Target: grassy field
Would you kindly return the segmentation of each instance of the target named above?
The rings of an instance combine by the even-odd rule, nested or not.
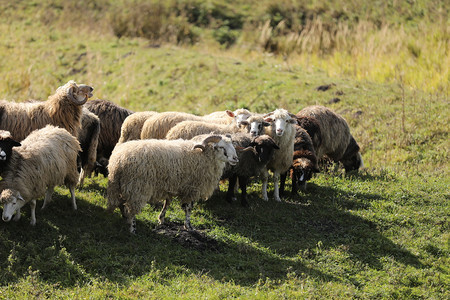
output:
[[[0,299],[47,298],[55,299],[230,298],[254,299],[305,298],[323,299],[352,298],[449,299],[449,256],[449,115],[448,102],[449,80],[448,8],[439,1],[394,2],[383,1],[375,8],[348,1],[315,1],[301,7],[292,1],[281,1],[278,8],[266,1],[233,1],[226,4],[216,1],[170,1],[147,6],[141,1],[93,1],[67,3],[62,1],[0,1],[0,33],[0,97],[8,100],[45,99],[59,86],[71,79],[94,86],[94,98],[108,99],[135,111],[152,110],[162,111],[175,110],[201,114],[244,106],[255,112],[267,112],[281,106],[295,113],[305,106],[315,104],[325,105],[345,116],[361,149],[366,167],[357,174],[345,175],[339,171],[319,174],[311,180],[307,191],[294,196],[287,195],[282,203],[261,201],[259,182],[250,185],[249,208],[241,208],[238,203],[229,204],[224,201],[225,184],[208,202],[198,203],[193,209],[192,223],[198,232],[190,235],[181,229],[184,215],[176,200],[167,213],[169,226],[157,226],[158,207],[149,206],[138,217],[137,236],[130,236],[119,213],[107,214],[105,210],[107,180],[101,176],[88,179],[84,187],[77,191],[78,211],[71,211],[68,189],[58,187],[53,201],[46,210],[37,212],[37,226],[29,226],[30,211],[25,206],[21,221],[0,224]],[[347,32],[347,46],[336,40],[321,52],[303,38],[320,36],[323,42],[326,32]],[[288,11],[305,11],[305,23],[286,15]],[[291,35],[300,25],[311,30],[297,31],[302,38]],[[315,89],[324,83],[333,85],[325,92]],[[313,33],[320,19],[325,30]],[[150,30],[146,17],[155,20]],[[297,41],[295,48],[284,42]]]

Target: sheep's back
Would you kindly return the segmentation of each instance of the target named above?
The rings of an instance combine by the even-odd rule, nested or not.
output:
[[[77,173],[77,167],[76,162],[78,153],[81,149],[77,140],[68,132],[64,129],[48,126],[42,129],[32,132],[26,139],[21,142],[22,146],[14,148],[10,166],[5,176],[5,181],[9,186],[18,190],[29,199],[42,196],[48,187],[56,186],[63,184],[67,175]]]
[[[346,121],[339,115],[327,108],[322,106],[311,106],[303,109],[296,115],[300,117],[312,117],[316,119],[320,127],[321,145],[316,149],[315,149],[317,157],[321,158],[324,154],[337,161],[340,159],[344,153],[349,143],[351,136],[349,127]]]

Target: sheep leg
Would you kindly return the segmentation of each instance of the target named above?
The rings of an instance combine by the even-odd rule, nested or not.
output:
[[[85,170],[86,169],[82,168],[81,169],[78,182],[78,186],[81,188],[83,187],[85,175]]]
[[[236,200],[235,193],[235,189],[237,180],[237,176],[238,175],[234,174],[228,179],[228,188],[226,196],[226,201],[230,203],[231,203]]]
[[[167,209],[171,202],[170,199],[166,199],[164,203],[163,207],[158,217],[158,220],[160,225],[164,224],[165,218],[165,216]]]
[[[136,234],[136,220],[134,215],[131,215],[127,217],[127,224],[129,224],[130,225],[129,230],[131,234]]]
[[[77,210],[77,207],[75,195],[75,190],[74,192],[75,188],[73,187],[68,188],[70,189],[72,204],[74,210]]]
[[[247,197],[247,193],[246,188],[247,188],[248,178],[243,176],[239,176],[239,180],[241,191],[241,205],[245,207],[248,207]]]
[[[277,202],[281,202],[281,200],[279,194],[279,185],[280,173],[276,172],[275,171],[273,175],[274,183],[274,198]]]
[[[41,208],[42,211],[46,206],[47,204],[51,202],[51,200],[53,192],[53,188],[48,188],[46,191],[45,197],[44,198],[44,202]]]
[[[280,185],[279,192],[280,196],[283,196],[284,194],[285,187],[285,183],[287,176],[287,172],[280,174]]]
[[[191,210],[193,206],[192,202],[188,203],[186,203],[182,204],[182,207],[185,212],[185,220],[184,225],[185,229],[189,231],[193,231],[194,230],[190,222]]]
[[[268,201],[267,188],[268,182],[268,178],[269,174],[268,174],[267,170],[264,170],[262,174],[262,197],[264,201]]]
[[[31,220],[30,225],[35,226],[36,222],[35,212],[36,204],[36,200],[32,200],[30,203],[31,211]]]
[[[292,184],[291,195],[293,196],[297,194],[298,188],[297,182],[298,180],[298,171],[294,169],[293,170],[291,174],[292,176]]]

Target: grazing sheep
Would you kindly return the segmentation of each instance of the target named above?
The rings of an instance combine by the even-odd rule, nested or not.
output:
[[[78,85],[73,81],[69,81],[68,83],[60,87],[56,90],[55,94],[50,96],[47,101],[43,102],[36,101],[27,103],[17,103],[0,100],[0,129],[8,130],[17,141],[21,141],[34,130],[45,127],[48,124],[64,128],[77,138],[81,124],[82,106],[92,94],[93,88],[86,85]]]
[[[170,129],[166,135],[166,139],[170,140],[181,139],[189,140],[196,136],[206,134],[212,133],[217,134],[230,134],[245,130],[238,127],[233,124],[226,125],[222,124],[213,123],[209,123],[202,121],[184,121],[179,123]]]
[[[268,175],[267,169],[269,169],[273,172],[274,186],[274,199],[277,201],[281,201],[279,194],[279,184],[280,174],[287,172],[292,164],[293,153],[294,149],[295,129],[292,124],[297,123],[296,119],[292,118],[290,113],[284,109],[278,109],[273,112],[269,113],[265,119],[266,122],[270,122],[271,126],[266,129],[266,133],[274,139],[275,143],[279,146],[280,150],[275,150],[273,157],[269,162],[266,170],[263,174],[262,196],[265,201],[268,201],[267,191]]]
[[[319,126],[320,132],[312,133],[312,139],[317,158],[320,159],[326,156],[335,162],[341,162],[343,165],[346,172],[357,170],[364,165],[360,152],[360,148],[353,137],[350,133],[350,129],[344,118],[326,107],[316,105],[304,108],[296,114],[300,126],[308,122],[312,123],[311,119],[317,122]],[[316,137],[320,134],[320,138]]]
[[[304,192],[306,189],[306,184],[308,180],[310,180],[313,174],[319,172],[317,161],[312,141],[308,133],[301,127],[295,124],[294,127],[296,132],[295,135],[293,159],[293,163],[290,169],[290,174],[292,181],[292,195],[297,195],[298,185]],[[281,175],[280,194],[281,196],[284,192],[285,182],[287,176],[287,172]]]
[[[126,118],[123,123],[121,127],[121,132],[120,137],[118,143],[123,143],[127,141],[134,140],[139,140],[141,135],[142,128],[146,120],[158,113],[157,112],[151,111],[144,111],[142,112],[136,112]]]
[[[173,197],[179,197],[186,216],[184,225],[187,230],[193,230],[190,221],[190,211],[194,201],[210,198],[219,181],[226,163],[235,164],[239,161],[235,150],[229,138],[221,136],[209,135],[200,144],[194,141],[178,140],[171,141],[163,140],[137,140],[117,145],[110,158],[107,194],[108,200],[108,210],[112,211],[119,206],[130,227],[130,232],[135,233],[136,227],[135,215],[141,212],[146,203],[156,203],[165,199],[164,206],[159,216],[160,223],[164,223],[165,213],[170,202]]]
[[[231,202],[235,199],[234,190],[237,179],[239,179],[239,184],[241,191],[241,206],[248,206],[246,189],[248,181],[251,177],[258,176],[266,169],[267,164],[273,156],[274,150],[279,149],[274,140],[267,135],[263,135],[255,137],[247,133],[237,133],[230,136],[237,151],[239,163],[233,166],[227,165],[222,176],[222,180],[228,178],[229,182],[226,198],[227,202]]]
[[[55,186],[64,184],[70,189],[73,207],[76,211],[77,208],[74,190],[78,180],[79,174],[77,170],[77,157],[78,153],[81,149],[76,138],[64,129],[48,125],[46,127],[32,132],[28,137],[21,142],[22,145],[13,149],[10,164],[6,171],[3,179],[0,183],[0,202],[3,203],[3,210],[2,219],[6,222],[10,221],[13,216],[16,221],[20,218],[20,209],[27,203],[31,201],[31,225],[35,225],[36,221],[35,213],[36,199],[45,195],[43,207],[50,201]]]
[[[78,138],[81,147],[81,151],[78,156],[78,167],[81,171],[79,181],[79,186],[83,186],[85,176],[86,177],[90,177],[96,165],[96,161],[98,142],[100,131],[100,120],[95,114],[90,112],[87,108],[83,107],[81,123],[81,129],[79,133]]]
[[[97,149],[97,160],[100,171],[106,178],[107,175],[107,168],[108,160],[112,152],[120,137],[121,131],[121,127],[125,119],[134,112],[119,106],[108,100],[97,99],[86,102],[85,107],[90,111],[98,116],[100,120],[100,132]]]
[[[182,112],[164,112],[153,116],[148,119],[144,124],[141,133],[141,139],[164,139],[171,128],[183,121],[203,121],[210,122],[218,124],[222,124],[225,122],[220,118],[216,118],[204,117]],[[233,112],[227,111],[228,116],[235,118],[235,120],[240,119]],[[242,111],[238,111],[241,113]]]
[[[21,146],[22,145],[18,142],[14,140],[9,131],[0,130],[0,176],[1,176],[7,167],[9,163],[11,156],[12,152],[12,148],[15,147]]]

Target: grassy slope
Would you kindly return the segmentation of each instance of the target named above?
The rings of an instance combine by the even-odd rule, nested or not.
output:
[[[73,29],[35,28],[26,20],[1,25],[0,59],[2,78],[0,89],[5,99],[44,99],[59,85],[70,79],[93,84],[96,97],[108,99],[134,110],[178,110],[199,113],[245,105],[252,110],[263,112],[282,106],[294,112],[309,104],[324,104],[342,113],[349,122],[356,139],[362,146],[367,170],[356,176],[343,177],[339,174],[322,174],[313,179],[308,191],[279,204],[272,200],[266,203],[258,199],[260,184],[251,186],[250,209],[242,209],[237,205],[225,205],[220,194],[194,208],[193,225],[210,238],[207,249],[184,246],[167,236],[154,231],[158,209],[148,207],[138,218],[138,237],[130,237],[118,213],[113,216],[105,214],[106,178],[89,179],[86,187],[78,192],[79,211],[71,212],[66,189],[60,187],[47,211],[37,211],[38,226],[30,229],[28,208],[18,223],[0,223],[0,297],[102,298],[107,297],[139,298],[150,295],[157,297],[212,298],[233,297],[249,298],[286,297],[357,297],[448,298],[448,262],[448,95],[424,93],[397,85],[383,85],[343,78],[330,78],[320,69],[289,64],[264,56],[239,57],[199,47],[191,49],[172,47],[151,48],[146,41],[137,39],[116,39],[111,36]],[[182,224],[183,212],[175,203],[166,215],[177,224]],[[315,91],[316,86],[330,83],[337,84],[327,92]],[[335,104],[327,104],[335,96],[342,100]]]

